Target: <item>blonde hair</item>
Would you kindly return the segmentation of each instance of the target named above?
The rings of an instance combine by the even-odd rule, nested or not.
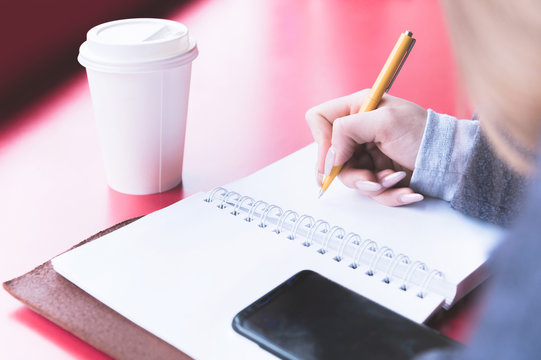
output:
[[[541,1],[536,0],[447,0],[443,2],[461,79],[465,84],[474,103],[478,107],[482,129],[499,156],[510,165],[519,171],[528,174],[534,169],[541,128]]]

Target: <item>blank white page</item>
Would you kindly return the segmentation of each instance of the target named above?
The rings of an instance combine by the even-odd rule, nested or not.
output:
[[[337,177],[324,195],[318,199],[319,186],[316,184],[314,168],[317,149],[316,144],[312,144],[295,153],[247,177],[224,186],[229,190],[233,190],[266,201],[280,205],[284,209],[292,209],[302,214],[308,214],[357,233],[364,238],[370,238],[382,246],[388,246],[396,253],[406,254],[413,260],[423,261],[430,268],[436,268],[443,272],[450,282],[458,284],[483,264],[500,240],[502,231],[499,227],[466,216],[452,209],[446,201],[428,198],[419,203],[406,206],[393,208],[382,205],[344,186]]]
[[[332,261],[332,254],[321,255],[311,247],[302,246],[299,240],[290,241],[283,233],[279,235],[244,221],[242,216],[232,216],[228,209],[219,209],[216,204],[203,201],[205,194],[196,194],[105,236],[52,259],[55,270],[88,293],[129,319],[196,359],[229,358],[272,358],[267,353],[232,330],[231,322],[235,314],[298,271],[311,269],[417,322],[422,322],[443,303],[443,297],[432,294],[420,300],[413,291],[399,291],[396,284],[386,285],[379,278],[366,276],[362,267],[353,270],[343,262]],[[422,232],[407,222],[420,221],[419,216],[443,225],[448,222],[478,231],[479,238],[488,243],[487,237],[496,233],[493,229],[465,220],[442,203],[424,205],[400,209],[381,207],[340,186],[338,181],[330,188],[324,198],[317,200],[317,187],[313,178],[314,147],[311,146],[249,177],[227,186],[231,190],[318,217],[368,236],[381,243],[398,247],[413,258],[418,257],[437,261],[446,256],[434,254],[435,250],[419,249],[437,240],[438,226],[428,225]],[[477,262],[485,259],[490,247],[478,240],[476,247],[484,246],[484,256],[471,257]],[[426,214],[426,207],[435,208],[435,214],[449,217],[445,222],[434,215]],[[462,266],[449,261],[449,270]],[[437,250],[448,251],[446,245],[432,247]],[[467,264],[470,268],[476,266],[470,260]]]

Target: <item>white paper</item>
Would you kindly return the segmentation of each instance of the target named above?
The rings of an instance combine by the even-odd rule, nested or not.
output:
[[[403,207],[392,208],[380,204],[346,187],[336,178],[327,191],[320,199],[317,195],[320,190],[315,181],[314,164],[316,157],[316,146],[313,144],[282,160],[271,165],[247,177],[225,186],[228,189],[248,194],[255,198],[278,204],[284,209],[292,209],[302,214],[309,214],[314,217],[324,219],[331,224],[340,226],[349,231],[353,231],[365,238],[369,238],[375,241],[381,246],[387,246],[393,249],[395,253],[404,253],[414,260],[421,260],[431,268],[436,268],[442,271],[450,282],[458,283],[465,279],[469,274],[483,264],[500,239],[501,231],[499,227],[476,220],[451,209],[447,202],[428,198],[419,203]]]
[[[302,246],[298,240],[290,241],[284,232],[279,235],[243,220],[243,216],[233,216],[228,209],[219,209],[216,204],[203,201],[205,194],[197,194],[143,218],[123,228],[53,259],[55,270],[88,293],[129,319],[196,359],[242,359],[271,358],[269,354],[233,331],[231,324],[233,317],[245,307],[297,272],[306,269],[311,269],[373,300],[418,322],[423,321],[445,301],[442,296],[432,294],[420,300],[414,291],[398,291],[398,284],[384,284],[380,278],[365,276],[363,268],[351,269],[346,263],[333,261],[330,253],[321,256],[313,247]],[[413,259],[419,258],[444,271],[449,276],[460,280],[484,262],[489,251],[496,243],[497,229],[465,219],[440,201],[399,209],[386,208],[367,200],[335,182],[322,199],[317,200],[317,187],[313,178],[314,146],[310,146],[275,164],[249,177],[228,185],[228,189],[290,209],[322,218],[407,254]],[[453,231],[460,239],[452,236]]]

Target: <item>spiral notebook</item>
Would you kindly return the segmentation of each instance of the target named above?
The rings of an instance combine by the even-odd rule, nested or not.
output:
[[[412,206],[396,208],[382,206],[335,181],[323,198],[317,199],[318,188],[312,175],[316,149],[313,144],[249,176],[208,192],[194,195],[111,233],[59,256],[52,261],[56,271],[82,289],[117,312],[194,358],[265,358],[271,356],[232,330],[231,322],[236,313],[303,268],[313,270],[417,322],[424,322],[438,309],[449,307],[487,277],[483,265],[500,238],[500,228],[470,219],[451,209],[446,202],[429,199]]]

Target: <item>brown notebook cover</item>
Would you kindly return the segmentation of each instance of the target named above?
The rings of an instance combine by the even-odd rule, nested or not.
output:
[[[3,283],[4,287],[10,294],[36,312],[90,344],[116,359],[147,359],[151,358],[168,359],[191,359],[187,355],[114,311],[68,281],[54,271],[50,260],[20,277]],[[75,246],[76,247],[93,240],[128,224],[137,219],[130,219],[98,233]]]
[[[34,311],[48,319],[100,350],[117,359],[147,359],[151,358],[168,359],[191,359],[189,356],[124,317],[89,295],[54,271],[50,260],[46,263],[19,277],[4,283],[4,288],[13,296]],[[476,297],[470,294],[453,307],[451,311],[441,312],[436,316],[432,318],[428,325],[440,331],[444,330],[449,324],[449,320],[455,318],[461,319],[471,316],[468,309],[472,309],[472,298]],[[138,219],[130,219],[98,233],[74,246],[74,248],[96,239],[128,224]]]

